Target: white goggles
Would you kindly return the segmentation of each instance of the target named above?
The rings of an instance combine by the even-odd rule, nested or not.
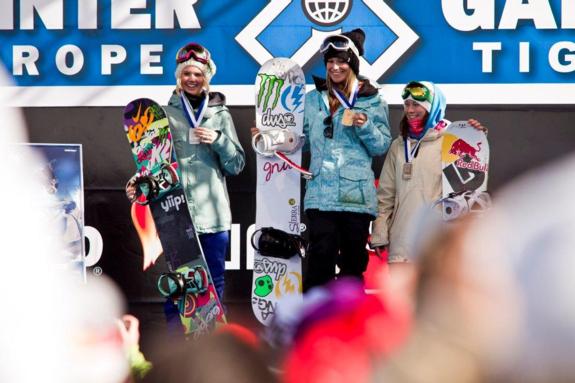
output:
[[[359,58],[360,56],[357,48],[351,39],[344,35],[332,35],[325,39],[320,47],[320,53],[324,53],[326,51],[331,47],[336,50],[342,51],[346,51],[350,48],[354,54]]]

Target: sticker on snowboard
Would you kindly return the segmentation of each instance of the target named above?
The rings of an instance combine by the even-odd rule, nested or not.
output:
[[[301,148],[303,144],[303,113],[305,97],[305,77],[300,67],[290,59],[276,58],[266,62],[259,71],[256,80],[256,123],[259,133],[253,137],[252,143],[257,155],[256,228],[252,242],[255,249],[251,301],[254,314],[261,323],[268,326],[273,318],[278,302],[287,296],[302,297],[302,284],[301,258],[305,253],[305,246],[300,238],[300,185],[302,176],[309,176],[309,173],[297,165],[301,162]]]
[[[133,217],[138,219],[134,223],[142,239],[141,230],[145,233],[145,241],[141,242],[143,246],[154,246],[153,253],[158,251],[153,236],[156,231],[170,272],[161,275],[157,285],[161,293],[177,302],[181,320],[186,334],[196,336],[210,331],[219,323],[225,323],[224,311],[219,301],[188,209],[185,195],[182,186],[167,116],[161,106],[152,100],[143,98],[134,100],[124,108],[124,129],[130,144],[137,171],[128,183],[136,189],[134,204],[141,205],[138,210],[132,210]],[[148,221],[151,216],[154,222]]]
[[[444,219],[449,220],[459,216],[461,212],[458,210],[469,210],[473,205],[487,208],[490,203],[488,193],[478,193],[487,191],[489,163],[489,145],[485,133],[473,127],[466,121],[457,121],[452,123],[447,127],[443,136],[442,149],[442,187],[443,213]],[[457,209],[458,204],[448,203],[446,201],[461,201],[466,209]]]

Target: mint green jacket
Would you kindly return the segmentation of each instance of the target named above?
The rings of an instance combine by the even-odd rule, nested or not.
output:
[[[225,105],[225,97],[220,93],[210,93],[209,103],[200,126],[218,131],[220,136],[211,144],[188,144],[188,138],[190,126],[184,114],[179,95],[173,94],[165,110],[168,116],[171,130],[182,178],[182,182],[191,214],[198,234],[213,233],[230,230],[232,221],[230,206],[225,177],[239,174],[245,166],[245,153],[239,142],[229,110]]]

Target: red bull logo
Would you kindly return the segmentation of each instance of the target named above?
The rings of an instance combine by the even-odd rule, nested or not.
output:
[[[460,159],[455,162],[455,165],[459,168],[467,169],[472,170],[484,172],[488,172],[488,165],[486,164],[482,164],[479,162],[473,161],[467,162],[462,159]]]
[[[477,157],[477,153],[481,150],[481,142],[477,143],[477,148],[475,148],[462,139],[457,139],[452,145],[449,151],[449,153],[460,157],[461,158],[468,156],[470,160],[474,159],[480,163],[480,159]]]

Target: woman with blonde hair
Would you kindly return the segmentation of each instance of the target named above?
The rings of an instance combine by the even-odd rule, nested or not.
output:
[[[222,93],[209,91],[209,84],[212,77],[216,72],[216,67],[209,51],[204,47],[195,43],[190,43],[180,49],[177,54],[175,75],[177,84],[166,109],[169,120],[182,177],[182,181],[188,204],[219,298],[223,299],[224,283],[225,261],[229,243],[229,233],[232,221],[230,206],[225,177],[239,174],[245,165],[245,153],[239,142],[231,115],[225,104],[225,97]]]
[[[374,85],[366,78],[359,75],[359,58],[363,55],[365,35],[360,28],[345,33],[326,37],[320,48],[326,67],[326,79],[314,78],[316,89],[306,95],[304,130],[306,137],[306,147],[311,154],[310,171],[313,177],[307,181],[304,206],[308,218],[310,246],[307,271],[304,281],[304,290],[324,284],[335,278],[336,261],[340,269],[340,276],[349,276],[361,279],[369,261],[365,246],[368,237],[370,222],[377,216],[377,201],[372,168],[372,157],[385,154],[391,141],[389,128],[387,104]]]

